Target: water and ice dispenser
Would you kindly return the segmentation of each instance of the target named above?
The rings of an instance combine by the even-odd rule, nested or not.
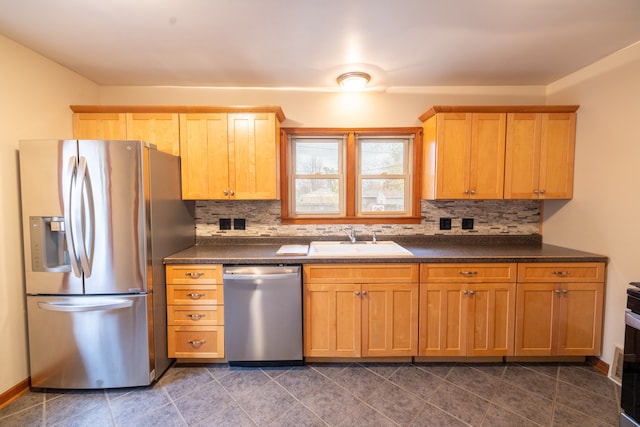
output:
[[[30,216],[30,223],[31,265],[32,271],[41,272],[67,272],[71,270],[69,256],[66,243],[64,217],[52,217]]]

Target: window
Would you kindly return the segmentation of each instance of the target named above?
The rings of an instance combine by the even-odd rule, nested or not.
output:
[[[282,223],[338,223],[347,220],[351,223],[416,223],[420,221],[419,176],[416,172],[420,166],[421,128],[333,130],[295,128],[283,129],[282,150]]]

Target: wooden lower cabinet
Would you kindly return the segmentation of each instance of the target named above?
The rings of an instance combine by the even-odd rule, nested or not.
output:
[[[516,268],[514,263],[499,264],[425,264],[421,266],[419,338],[419,356],[508,356],[513,354],[516,295],[515,273]]]
[[[167,265],[166,270],[167,286],[168,356],[174,358],[224,358],[224,296],[222,280],[222,265],[212,264],[202,264],[184,265]]]
[[[570,263],[562,264],[540,263],[519,264],[517,295],[515,350],[516,356],[595,356],[601,354],[602,323],[604,290],[604,263]]]
[[[418,264],[383,264],[325,265],[305,265],[304,270],[304,357],[364,357],[409,356],[417,355],[418,329]]]

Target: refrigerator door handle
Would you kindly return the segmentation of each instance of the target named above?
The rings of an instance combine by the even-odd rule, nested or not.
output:
[[[77,312],[100,311],[106,311],[132,307],[132,300],[119,300],[103,300],[99,302],[83,304],[43,302],[38,302],[38,307],[45,310],[63,312]]]
[[[95,222],[93,203],[94,203],[91,188],[91,183],[88,175],[86,157],[80,157],[79,161],[75,191],[76,195],[74,205],[73,224],[74,222],[74,236],[78,237],[75,241],[79,250],[80,261],[84,275],[87,278],[91,276],[94,228],[94,220]]]
[[[65,237],[71,266],[73,272],[76,277],[81,277],[81,272],[79,266],[78,257],[74,237],[75,231],[73,227],[72,215],[72,211],[71,207],[72,203],[74,184],[77,170],[76,168],[77,158],[73,156],[69,158],[69,163],[67,169],[65,182],[66,184],[66,188],[64,188],[63,205],[64,215]]]

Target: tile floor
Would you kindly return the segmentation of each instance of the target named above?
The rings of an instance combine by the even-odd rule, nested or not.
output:
[[[617,426],[620,388],[605,376],[582,364],[311,364],[300,367],[278,368],[232,368],[226,365],[174,366],[152,387],[138,389],[74,392],[30,392],[0,410],[0,426],[235,426],[469,426]]]

